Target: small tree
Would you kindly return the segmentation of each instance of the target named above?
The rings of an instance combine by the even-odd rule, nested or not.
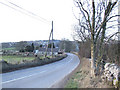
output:
[[[34,43],[32,43],[31,47],[32,49],[32,53],[34,50]]]
[[[34,50],[34,44],[32,42],[31,46],[29,45],[25,47],[25,51],[29,52],[33,52]]]
[[[17,50],[21,51],[19,52],[24,52],[25,51],[25,47],[28,45],[27,42],[28,41],[19,41],[21,42],[17,42],[15,46]]]
[[[43,45],[41,43],[40,47],[41,49]]]
[[[30,52],[32,52],[33,51],[31,46],[29,45],[25,47],[25,51]]]
[[[59,46],[61,50],[65,50],[65,52],[75,51],[76,49],[76,44],[74,42],[70,41],[67,39],[63,39],[60,41],[60,45]]]

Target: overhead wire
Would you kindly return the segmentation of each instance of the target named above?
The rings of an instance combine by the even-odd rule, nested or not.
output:
[[[43,18],[36,14],[34,14],[34,13],[19,6],[16,4],[7,0],[4,0],[7,1],[9,4],[11,4],[12,6],[8,5],[8,4],[2,2],[0,2],[2,4],[10,8],[14,9],[15,11],[17,11],[21,13],[29,16],[40,21],[45,23],[51,24],[52,23],[44,18]],[[14,6],[16,7],[19,8],[19,9],[17,9],[13,7],[12,6]],[[25,12],[23,12],[24,10]],[[19,10],[20,9],[20,10]]]
[[[7,1],[11,4],[25,11],[29,13],[42,19],[48,22],[51,22],[49,21],[44,18],[39,16],[40,15],[34,14],[34,13],[23,8],[19,6],[14,3],[7,0],[5,1]]]

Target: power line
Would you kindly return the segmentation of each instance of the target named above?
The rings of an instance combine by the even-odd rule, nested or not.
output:
[[[18,11],[22,13],[31,17],[30,15],[26,14],[26,13],[14,8],[2,2],[0,2],[2,4],[10,8],[16,10],[14,11]]]
[[[2,4],[10,8],[14,9],[16,11],[20,12],[20,13],[27,15],[42,22],[44,22],[44,23],[46,22],[50,24],[49,22],[51,22],[33,13],[34,12],[29,11],[11,2],[8,1],[7,2],[9,2],[12,5],[18,8],[21,9],[21,10],[19,10],[7,4],[6,3],[0,2]],[[24,13],[23,11],[25,11]],[[21,11],[21,10],[23,10]],[[28,13],[30,13],[28,14]],[[33,16],[35,16],[33,17]],[[31,15],[32,15],[32,16]]]
[[[7,0],[6,1],[15,6],[29,13],[42,19],[48,22],[51,22],[47,20],[46,19],[39,16],[30,11],[27,10],[19,6],[14,3]]]

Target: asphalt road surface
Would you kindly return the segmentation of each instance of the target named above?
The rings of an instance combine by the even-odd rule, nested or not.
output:
[[[41,66],[25,69],[15,71],[7,73],[2,74],[2,88],[49,88],[53,85],[57,83],[70,73],[77,67],[80,62],[79,58],[76,55],[68,53],[68,55],[65,59],[49,64]]]

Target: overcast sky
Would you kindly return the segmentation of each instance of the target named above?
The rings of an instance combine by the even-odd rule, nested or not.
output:
[[[64,38],[71,40],[73,40],[72,36],[73,32],[73,27],[76,23],[78,24],[77,20],[75,19],[74,15],[75,14],[78,18],[79,17],[78,13],[79,15],[78,9],[76,12],[76,8],[73,2],[73,0],[0,0],[0,34],[0,42],[15,42],[19,41],[42,40],[48,40],[49,36],[52,26],[51,24],[53,19],[53,23],[54,39],[58,39],[60,40]],[[108,30],[107,34],[112,34],[113,32],[113,28],[112,30]],[[113,11],[117,13],[118,12],[117,9]],[[114,33],[116,30],[118,29],[114,29]],[[72,13],[74,12],[74,14]]]
[[[76,21],[73,14],[72,9],[73,6],[74,8],[73,1],[74,0],[0,0],[0,30],[1,28],[0,42],[26,41],[35,40],[46,40],[50,37],[49,36],[51,29],[52,26],[51,25],[52,19],[53,21],[54,25],[54,39],[59,39],[66,38],[72,40],[72,26],[75,22]],[[41,17],[35,16],[36,15],[38,15]],[[32,14],[30,13],[34,13],[35,15],[34,15]],[[14,3],[15,5],[12,4]],[[29,11],[31,12],[28,12]]]

